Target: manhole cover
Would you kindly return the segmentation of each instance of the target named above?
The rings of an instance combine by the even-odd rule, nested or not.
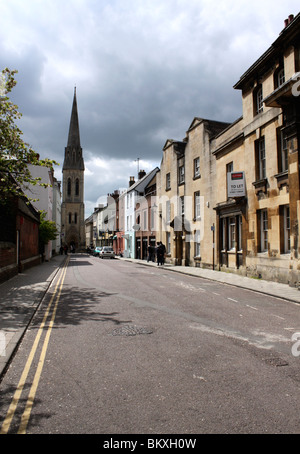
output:
[[[143,334],[149,334],[153,333],[153,329],[148,327],[139,327],[132,325],[124,325],[123,327],[117,328],[113,330],[112,335],[117,336],[133,336]]]

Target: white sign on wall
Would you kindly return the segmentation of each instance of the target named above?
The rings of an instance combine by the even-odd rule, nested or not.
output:
[[[228,197],[242,197],[246,195],[245,179],[245,175],[243,171],[241,172],[228,172],[227,177]]]

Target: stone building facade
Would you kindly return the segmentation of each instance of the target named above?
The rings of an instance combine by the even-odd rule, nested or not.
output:
[[[168,140],[164,146],[160,172],[158,178],[157,194],[159,203],[159,240],[166,245],[168,261],[176,265],[203,266],[212,267],[214,263],[214,227],[215,215],[212,209],[215,201],[215,177],[216,173],[215,160],[211,153],[210,142],[214,136],[228,126],[228,123],[213,121],[196,117],[191,124],[184,139],[180,141]]]
[[[233,88],[241,90],[243,105],[243,116],[215,138],[212,144],[212,154],[216,157],[217,179],[217,202],[215,206],[217,231],[217,261],[220,269],[238,270],[244,274],[287,283],[291,285],[299,285],[299,172],[300,98],[296,88],[300,67],[300,14],[294,18],[289,16],[286,26],[277,39],[270,47],[241,77]],[[244,172],[246,192],[244,196],[228,197],[227,174],[233,172]]]

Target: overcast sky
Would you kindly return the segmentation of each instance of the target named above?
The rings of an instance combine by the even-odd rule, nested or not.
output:
[[[149,171],[160,165],[163,147],[167,139],[182,140],[194,117],[230,122],[235,121],[242,113],[241,93],[232,87],[249,67],[276,39],[284,26],[284,19],[299,12],[299,0],[220,0],[0,0],[0,69],[7,67],[18,70],[16,86],[11,96],[23,115],[19,125],[24,134],[23,138],[44,158],[56,159],[61,165],[55,169],[55,176],[61,181],[61,171],[67,139],[75,84],[76,85],[81,141],[85,163],[85,194],[86,216],[90,215],[102,198],[116,189],[127,187],[130,176],[137,176],[137,157],[140,170]]]

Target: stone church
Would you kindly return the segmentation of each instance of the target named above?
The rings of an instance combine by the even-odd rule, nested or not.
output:
[[[80,141],[79,125],[76,94],[76,89],[75,87],[69,130],[67,146],[65,150],[64,160],[62,174],[63,174],[62,197],[62,244],[67,245],[70,251],[74,246],[75,250],[85,250],[84,206],[84,163]]]

